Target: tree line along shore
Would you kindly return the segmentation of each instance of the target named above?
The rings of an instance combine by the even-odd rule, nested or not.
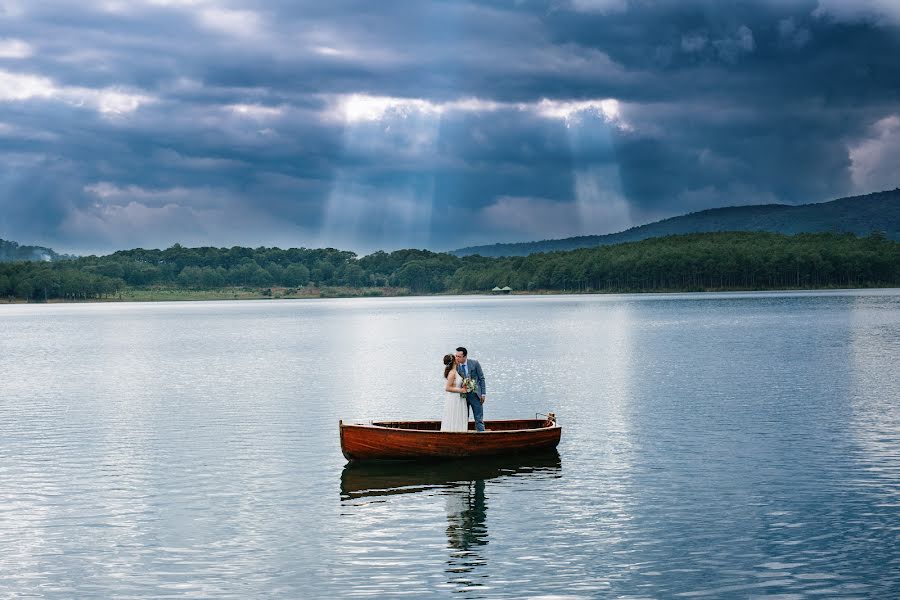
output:
[[[557,292],[606,293],[889,287],[900,287],[900,244],[877,232],[861,238],[852,234],[820,233],[789,235],[759,232],[725,232],[668,236],[615,245],[512,257],[457,256],[423,250],[380,251],[363,257],[338,249],[215,247],[186,248],[178,244],[164,250],[133,249],[102,256],[89,256],[56,261],[0,263],[0,298],[12,302],[126,300],[217,299],[276,297],[364,296],[459,293],[487,293],[496,287],[508,286],[515,292]]]

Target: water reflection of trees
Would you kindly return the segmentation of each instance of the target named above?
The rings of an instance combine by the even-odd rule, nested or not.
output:
[[[381,502],[391,495],[436,491],[444,497],[447,517],[446,530],[448,554],[445,571],[448,584],[461,588],[478,587],[487,584],[487,562],[482,550],[489,542],[487,522],[488,504],[487,482],[512,477],[559,477],[561,465],[559,454],[554,451],[550,453],[495,459],[475,459],[437,463],[377,464],[347,465],[341,475],[341,500],[346,501],[368,499]]]

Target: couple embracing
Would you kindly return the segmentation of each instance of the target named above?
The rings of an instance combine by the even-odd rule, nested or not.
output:
[[[443,359],[446,395],[440,431],[463,432],[468,431],[468,412],[471,407],[475,423],[475,431],[484,432],[483,411],[482,406],[486,399],[486,391],[484,375],[481,367],[477,360],[467,358],[467,350],[463,347],[458,347],[454,354],[446,354]]]

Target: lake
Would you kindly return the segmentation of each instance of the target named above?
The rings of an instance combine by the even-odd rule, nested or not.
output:
[[[515,297],[446,297],[229,302],[0,305],[0,598],[256,598],[433,596],[596,598],[899,597],[900,578],[900,290],[825,292]],[[338,419],[439,419],[443,402],[441,357],[461,344],[483,365],[487,381],[486,418],[525,418],[555,410],[564,429],[558,454],[445,465],[346,468],[338,440]]]

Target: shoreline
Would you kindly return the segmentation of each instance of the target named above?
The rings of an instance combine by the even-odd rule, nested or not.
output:
[[[509,293],[467,292],[414,293],[402,288],[365,288],[350,290],[330,288],[310,288],[301,293],[290,293],[274,288],[263,290],[159,290],[131,290],[112,297],[83,299],[69,299],[53,298],[46,301],[31,301],[18,298],[0,298],[0,305],[49,304],[139,303],[170,302],[192,302],[207,301],[224,302],[240,300],[307,300],[330,299],[472,296],[482,297],[567,296],[630,295],[705,294],[787,292],[829,292],[875,290],[898,290],[898,287],[788,287],[782,288],[724,288],[638,291],[624,290],[607,291],[603,290],[582,291],[560,290],[545,290],[513,291]]]

